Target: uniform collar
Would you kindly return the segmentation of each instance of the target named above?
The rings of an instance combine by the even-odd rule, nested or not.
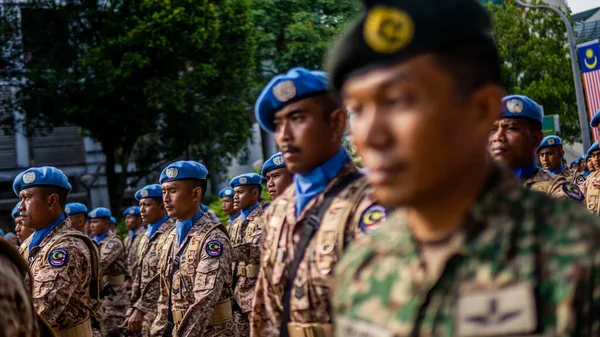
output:
[[[178,245],[182,244],[183,240],[187,235],[191,229],[192,227],[204,214],[201,210],[195,216],[190,219],[188,219],[181,221],[182,222],[178,221],[176,223],[176,230],[178,241]]]
[[[242,213],[240,212],[239,212],[235,215],[230,217],[229,220],[229,224],[233,223],[233,221],[234,221],[239,217],[240,217]]]
[[[245,221],[248,216],[261,204],[257,203],[255,204],[249,208],[241,211],[241,220],[244,221]]]
[[[67,218],[67,214],[63,213],[62,215],[55,220],[48,226],[42,229],[38,230],[35,231],[32,236],[32,239],[29,246],[29,252],[33,248],[39,245],[43,240],[50,232]]]
[[[109,230],[104,233],[99,235],[94,236],[94,240],[99,244],[102,242],[104,238],[110,234],[112,232]]]
[[[304,208],[311,199],[320,193],[323,192],[331,180],[336,177],[345,165],[350,159],[349,155],[342,146],[336,153],[336,154],[329,159],[324,163],[313,170],[305,174],[294,174],[294,186],[296,194],[296,216],[298,217]]]
[[[536,173],[538,169],[535,163],[531,163],[531,164],[516,168],[512,170],[515,176],[520,179],[526,179],[532,177]]]
[[[548,172],[552,173],[556,175],[557,175],[561,174],[564,169],[564,165],[562,162],[561,164],[557,169],[553,170],[548,170]]]
[[[166,215],[158,221],[147,226],[147,236],[149,240],[156,232],[162,224],[163,224],[170,219],[169,218],[168,215]]]

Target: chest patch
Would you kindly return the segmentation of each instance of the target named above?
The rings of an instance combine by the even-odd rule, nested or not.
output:
[[[374,204],[365,210],[361,216],[359,226],[362,231],[366,233],[370,233],[376,230],[387,217],[387,211],[382,205]]]
[[[54,248],[50,253],[48,259],[49,264],[54,267],[61,267],[67,264],[69,256],[66,250],[65,250],[61,248]]]
[[[205,249],[207,254],[212,257],[217,257],[221,255],[223,246],[222,243],[216,240],[212,240],[207,243]]]

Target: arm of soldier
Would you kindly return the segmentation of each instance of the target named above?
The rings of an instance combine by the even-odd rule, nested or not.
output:
[[[258,264],[260,257],[260,247],[256,244],[252,242],[238,244],[233,247],[233,262],[248,261],[254,261]]]
[[[106,245],[101,251],[100,262],[101,260],[101,270],[103,271],[107,270],[109,266],[121,256],[121,254],[124,254],[124,246],[115,240],[110,240]]]
[[[161,275],[157,274],[149,281],[141,291],[141,295],[139,299],[131,307],[137,309],[145,314],[152,310],[156,310],[156,304],[160,296],[160,276]]]
[[[49,325],[54,325],[58,316],[63,312],[75,290],[83,283],[89,284],[91,276],[91,259],[89,250],[81,240],[76,238],[67,237],[56,242],[42,265],[41,269],[37,270],[34,276],[33,295],[37,312],[48,321]]]
[[[590,308],[590,312],[588,318],[590,320],[588,328],[590,332],[588,336],[600,336],[600,250],[596,244],[596,250],[593,259],[592,274],[591,272],[590,284],[592,288],[592,302]]]
[[[556,179],[551,187],[550,191],[550,195],[555,198],[566,199],[577,203],[582,204],[585,198],[585,197],[581,189],[576,185],[567,182],[565,178],[561,176],[559,179]]]
[[[0,308],[2,308],[2,313],[0,316],[0,336],[21,336],[32,337],[38,335],[35,313],[31,300],[30,295],[27,290],[22,275],[11,261],[3,255],[0,255]]]
[[[387,209],[381,205],[377,203],[372,188],[367,187],[362,194],[356,206],[352,211],[348,218],[349,222],[346,226],[346,244],[376,230],[384,222],[387,217],[388,213]]]
[[[167,277],[160,269],[157,276],[158,280],[158,285],[159,293],[158,300],[156,305],[157,315],[152,325],[151,330],[151,336],[162,336],[165,329],[166,329],[168,320],[168,308],[169,290],[167,282]],[[161,261],[166,261],[168,256],[161,256]]]
[[[189,307],[184,316],[178,329],[178,334],[185,336],[191,335],[196,336],[202,336],[207,326],[211,324],[215,307],[218,302],[224,287],[230,287],[231,283],[232,248],[228,238],[222,231],[216,229],[211,232],[204,241],[204,245],[200,251],[200,258],[196,270],[194,280],[194,290],[195,302]]]

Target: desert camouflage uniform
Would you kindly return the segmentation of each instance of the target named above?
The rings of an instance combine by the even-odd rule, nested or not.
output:
[[[146,230],[144,226],[140,225],[135,231],[133,238],[133,240],[128,234],[123,242],[127,257],[126,259],[128,276],[132,279],[137,275],[138,258],[138,252],[141,240],[146,235]]]
[[[173,229],[175,225],[173,221],[169,219],[159,227],[149,240],[147,235],[143,235],[140,243],[138,264],[140,268],[134,276],[134,280],[132,290],[132,307],[144,313],[144,317],[142,331],[142,336],[150,336],[150,329],[156,317],[157,311],[157,305],[160,289],[158,270],[160,262],[160,254],[165,241],[169,232]],[[126,316],[131,315],[132,311],[131,309]]]
[[[588,209],[592,214],[600,215],[600,188],[595,186],[600,186],[600,171],[595,171],[590,174],[587,178],[583,186],[583,190],[585,194],[585,202]]]
[[[126,312],[130,305],[130,293],[127,292],[123,282],[127,272],[126,267],[126,258],[125,249],[121,240],[116,234],[110,233],[99,243],[100,256],[103,279],[103,284],[110,283],[116,295],[109,295],[102,298],[103,316],[101,323],[102,332],[103,336],[110,336],[119,334],[119,326],[124,322]]]
[[[577,202],[583,202],[584,198],[584,194],[578,186],[568,182],[566,178],[561,175],[555,175],[544,170],[539,169],[535,175],[525,180],[525,187],[540,192],[545,193],[555,198],[563,198],[576,201]]]
[[[32,278],[32,289],[34,305],[38,314],[42,317],[57,331],[77,327],[91,333],[91,323],[88,319],[94,314],[96,303],[90,296],[90,284],[93,279],[94,267],[97,276],[99,272],[98,266],[94,266],[93,262],[96,257],[91,255],[96,253],[91,242],[87,243],[83,240],[91,240],[78,231],[70,227],[70,221],[67,217],[63,222],[56,226],[40,243],[29,251],[29,247],[33,234],[22,245],[20,249],[24,258],[29,261]]]
[[[262,218],[263,208],[259,205],[243,221],[241,216],[236,219],[228,228],[233,248],[233,272],[237,280],[234,290],[234,299],[241,310],[241,312],[234,310],[234,319],[238,336],[249,336],[250,332],[249,327],[249,315],[252,310],[252,304],[260,262],[260,246],[263,224]]]
[[[462,228],[446,239],[447,253],[444,258],[435,260],[440,268],[431,268],[422,252],[429,244],[420,243],[412,236],[410,226],[403,211],[395,211],[378,231],[355,242],[347,251],[335,270],[332,301],[336,325],[336,336],[400,336],[600,336],[598,308],[600,304],[600,224],[579,205],[522,188],[509,171],[496,170],[487,186],[466,216]]]
[[[152,336],[161,336],[168,324],[169,296],[172,295],[172,306],[173,318],[176,323],[173,332],[173,336],[199,337],[204,336],[236,336],[231,312],[232,282],[231,266],[232,262],[232,248],[225,228],[219,223],[212,222],[208,214],[204,214],[192,227],[180,246],[178,246],[176,228],[169,233],[163,246],[160,259],[161,263],[159,272],[160,282],[160,294],[158,302],[158,313],[151,330]],[[180,260],[180,268],[173,273],[172,284],[170,275],[173,268],[173,261],[177,255]]]
[[[290,323],[296,327],[308,324],[309,329],[320,329],[312,332],[319,336],[330,336],[331,322],[329,295],[329,283],[332,269],[345,248],[345,244],[377,228],[379,222],[385,219],[386,211],[383,207],[374,203],[372,191],[368,186],[365,179],[361,177],[348,185],[335,197],[324,215],[319,228],[310,241],[295,277],[291,293]],[[261,248],[261,263],[250,322],[251,336],[258,337],[278,336],[282,322],[284,291],[289,279],[289,268],[294,258],[294,253],[300,239],[305,218],[310,210],[321,204],[325,194],[344,176],[355,173],[358,169],[349,162],[329,184],[324,192],[313,198],[306,206],[298,219],[294,211],[296,199],[294,185],[289,186],[269,207],[264,214],[263,242]]]

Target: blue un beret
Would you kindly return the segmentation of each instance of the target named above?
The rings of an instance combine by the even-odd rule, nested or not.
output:
[[[21,190],[32,187],[41,186],[51,186],[66,189],[69,193],[72,188],[66,175],[60,170],[54,167],[48,166],[42,167],[33,167],[26,170],[17,175],[13,183],[13,191],[17,196]]]
[[[135,199],[138,201],[145,198],[161,198],[162,200],[162,193],[161,186],[158,184],[152,184],[146,186],[139,190],[135,193]]]
[[[181,180],[194,179],[206,179],[208,172],[205,166],[199,162],[193,161],[177,161],[166,166],[161,173],[159,181],[161,184],[164,182]]]
[[[541,108],[536,102],[529,98],[525,96],[519,95],[507,95],[502,100],[502,116],[505,118],[529,118],[542,123],[543,119],[543,113]]]
[[[272,156],[264,163],[261,172],[261,176],[265,177],[267,173],[273,170],[286,167],[286,163],[284,158],[282,152],[278,152]]]
[[[17,202],[11,213],[12,218],[15,219],[16,219],[16,217],[20,216],[20,211],[18,209],[20,205],[21,201]]]
[[[220,198],[229,197],[233,197],[235,193],[231,187],[227,187],[223,189],[219,192],[219,196]]]
[[[311,71],[304,68],[299,67],[290,69],[286,74],[275,76],[266,86],[261,93],[255,104],[255,113],[256,119],[262,128],[266,131],[273,133],[275,129],[273,121],[275,113],[286,105],[308,97],[323,94],[327,92],[328,82],[328,77],[326,73],[321,71]]]
[[[117,222],[115,217],[111,216],[110,215],[110,220],[109,218],[110,224],[116,224],[116,222]]]
[[[537,150],[538,153],[541,149],[550,147],[561,146],[563,145],[561,138],[557,136],[553,135],[544,137]]]
[[[89,212],[88,216],[90,219],[105,218],[110,218],[111,216],[111,211],[107,208],[101,207],[97,207],[99,208],[96,208],[90,212]]]
[[[65,207],[65,212],[69,215],[73,215],[77,214],[84,213],[87,215],[88,211],[87,207],[84,204],[80,203],[68,203]]]
[[[230,187],[234,188],[239,186],[256,185],[261,185],[263,178],[262,176],[255,173],[246,173],[248,174],[243,174],[238,176],[234,178],[230,181]]]
[[[128,208],[122,213],[123,218],[124,217],[128,215],[135,215],[139,216],[140,214],[140,207],[138,206],[132,206]]]
[[[578,164],[579,162],[579,158],[575,159],[571,162],[570,162],[569,166],[572,166],[574,164]]]
[[[587,157],[591,156],[592,152],[599,150],[600,150],[599,144],[598,141],[595,141],[590,147],[587,152],[586,160],[587,162]]]
[[[591,120],[590,125],[592,127],[597,127],[600,122],[600,110],[598,110]]]

